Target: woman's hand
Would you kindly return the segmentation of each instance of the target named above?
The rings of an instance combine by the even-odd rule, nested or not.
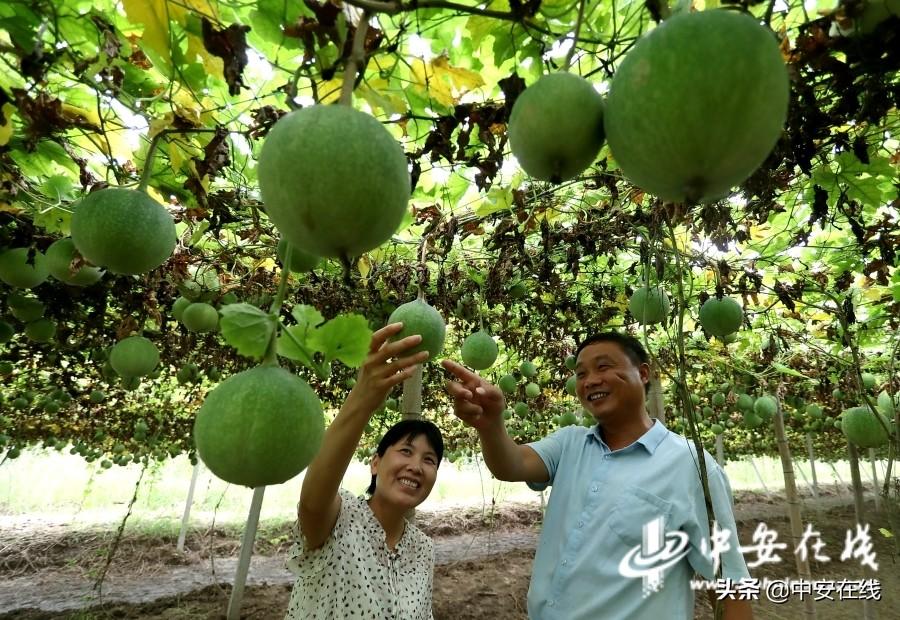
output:
[[[399,332],[404,325],[398,322],[387,325],[374,333],[371,338],[369,353],[358,374],[356,383],[348,396],[345,404],[370,415],[380,407],[393,387],[412,376],[415,366],[427,360],[428,352],[424,351],[411,355],[404,355],[407,351],[420,343],[422,339],[420,335],[413,335],[394,342],[388,342],[389,338]]]

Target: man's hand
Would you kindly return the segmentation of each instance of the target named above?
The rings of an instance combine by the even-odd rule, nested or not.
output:
[[[402,357],[407,351],[421,342],[421,335],[413,335],[394,342],[387,342],[389,338],[402,329],[402,323],[392,323],[373,333],[370,343],[369,353],[358,374],[356,383],[347,398],[347,404],[356,409],[364,411],[370,414],[380,407],[391,389],[412,375],[416,365],[423,363],[428,357],[427,350],[410,356]]]
[[[463,366],[450,360],[442,360],[442,366],[454,375],[457,381],[448,381],[447,390],[454,401],[454,412],[464,423],[477,429],[482,430],[500,421],[502,412],[506,407],[505,399],[500,389]]]

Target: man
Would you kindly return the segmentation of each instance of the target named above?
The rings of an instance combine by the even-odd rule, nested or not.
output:
[[[528,616],[533,620],[602,620],[692,619],[695,599],[689,583],[695,571],[707,579],[716,578],[709,548],[709,530],[705,500],[698,472],[699,464],[692,443],[649,417],[644,406],[650,371],[647,353],[636,338],[608,331],[591,337],[579,344],[575,370],[577,395],[583,407],[599,423],[594,427],[568,426],[537,442],[519,446],[507,434],[501,414],[506,405],[501,390],[460,365],[446,359],[442,364],[458,379],[447,384],[458,417],[478,431],[484,459],[491,472],[500,480],[525,482],[536,491],[552,485],[528,593]],[[735,532],[730,486],[723,471],[704,450],[714,514],[720,530]],[[721,553],[722,578],[738,580],[749,576],[735,535],[728,539],[729,550]],[[752,612],[748,601],[725,600],[725,620],[752,620]]]

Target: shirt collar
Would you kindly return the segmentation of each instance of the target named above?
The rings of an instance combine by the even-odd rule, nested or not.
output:
[[[641,445],[651,456],[655,451],[668,434],[668,430],[660,419],[653,419],[651,427],[634,443]],[[599,425],[595,425],[586,430],[589,436],[598,441],[608,452],[609,448],[600,434]]]

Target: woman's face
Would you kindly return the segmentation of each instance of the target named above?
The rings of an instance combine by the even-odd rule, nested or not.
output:
[[[371,465],[371,473],[376,476],[376,485],[375,494],[383,500],[400,505],[408,509],[416,507],[428,497],[435,483],[438,465],[438,456],[424,435],[419,435],[414,439],[407,437],[388,447],[383,456],[375,455]]]

